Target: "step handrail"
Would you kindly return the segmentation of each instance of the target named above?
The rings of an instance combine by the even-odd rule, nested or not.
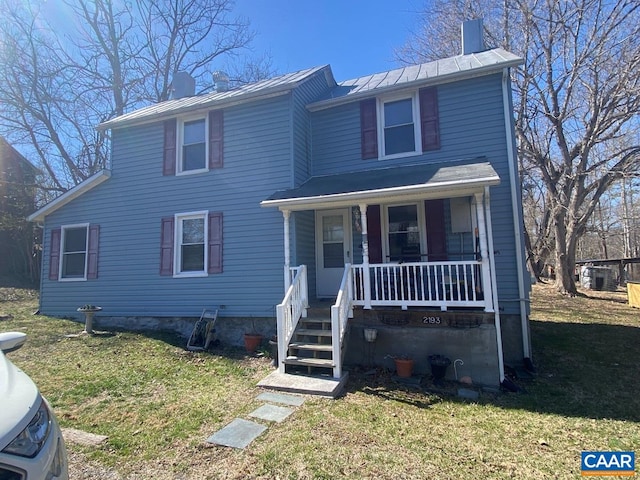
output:
[[[280,373],[285,373],[285,361],[287,354],[287,347],[289,344],[300,318],[306,315],[306,311],[308,303],[307,268],[305,264],[300,266],[290,268],[290,273],[293,277],[282,302],[276,306],[277,322],[278,362],[278,369]]]
[[[346,264],[342,279],[335,304],[331,308],[332,349],[332,358],[334,363],[333,374],[333,378],[341,378],[342,374],[342,358],[343,350],[342,346],[346,330],[348,319],[353,317],[353,272],[351,264]]]

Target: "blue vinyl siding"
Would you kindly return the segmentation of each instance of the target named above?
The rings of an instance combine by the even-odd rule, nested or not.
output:
[[[309,292],[309,296],[315,296],[316,292],[316,277],[315,244],[315,215],[313,211],[298,211],[293,214],[295,229],[295,235],[296,255],[292,257],[292,266],[307,265],[307,272]]]
[[[43,313],[55,315],[76,315],[75,308],[86,303],[98,304],[104,308],[103,314],[111,316],[198,316],[204,306],[223,304],[222,316],[275,316],[275,306],[282,298],[282,276],[283,254],[282,215],[277,210],[261,208],[259,203],[275,190],[289,187],[291,175],[290,97],[286,95],[268,100],[225,109],[224,168],[200,174],[174,177],[162,175],[163,125],[158,123],[113,131],[113,171],[110,179],[47,217],[45,228],[45,245],[48,250],[51,229],[64,224],[87,222],[100,225],[100,239],[98,279],[84,282],[60,282],[43,279],[41,303]],[[159,276],[160,234],[161,218],[179,213],[203,210],[223,212],[223,273],[200,278],[174,278]],[[48,272],[48,255],[44,255],[44,272]]]
[[[512,300],[519,299],[516,264],[513,219],[505,128],[501,73],[437,86],[440,122],[441,148],[421,155],[383,160],[362,160],[360,138],[360,111],[358,102],[312,112],[311,119],[313,146],[313,175],[354,172],[376,168],[424,163],[436,163],[470,159],[480,156],[486,156],[501,179],[501,184],[490,189],[492,222],[499,297],[501,307],[505,313],[519,313],[518,304]],[[454,253],[460,250],[459,241],[450,233],[447,240],[450,250]]]
[[[40,310],[47,315],[76,315],[75,308],[86,303],[101,305],[108,316],[198,316],[205,305],[226,305],[221,316],[275,316],[275,305],[282,300],[284,252],[282,213],[274,208],[260,208],[260,202],[278,190],[296,187],[313,175],[342,173],[409,164],[448,162],[485,156],[501,178],[501,185],[491,188],[491,211],[500,306],[505,313],[518,313],[518,290],[514,235],[501,79],[498,74],[438,86],[441,148],[421,155],[389,160],[361,160],[359,102],[309,113],[304,105],[319,99],[330,86],[323,70],[305,80],[291,93],[224,109],[224,167],[195,175],[171,176],[162,175],[163,145],[163,123],[117,129],[112,132],[112,178],[46,217],[44,247],[49,250],[51,229],[67,224],[87,223],[100,225],[98,279],[81,282],[48,281],[49,255],[44,255]],[[194,211],[223,212],[223,273],[200,278],[176,278],[159,275],[161,218]],[[291,214],[291,265],[307,264],[310,295],[315,295],[315,212],[306,210]],[[453,259],[461,249],[473,248],[473,234],[448,234],[447,243]],[[361,262],[361,235],[353,231],[353,261]],[[445,223],[450,226],[449,208],[445,208]]]
[[[293,167],[293,187],[298,186],[309,178],[311,171],[311,143],[310,122],[309,113],[306,109],[306,105],[320,97],[329,87],[326,76],[321,72],[308,80],[294,91],[292,95],[293,121],[292,132],[293,130],[293,158],[294,162]]]

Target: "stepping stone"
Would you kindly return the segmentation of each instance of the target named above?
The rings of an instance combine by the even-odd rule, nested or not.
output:
[[[281,422],[289,416],[294,410],[289,408],[273,405],[267,404],[260,407],[254,411],[249,414],[250,417],[258,418],[264,420],[270,421]]]
[[[458,395],[459,397],[471,400],[475,400],[479,398],[479,394],[477,391],[469,389],[463,388],[459,388],[458,391]]]
[[[206,442],[230,447],[243,449],[249,445],[252,441],[265,431],[267,427],[254,422],[241,419],[235,419],[229,424],[208,438]]]
[[[290,395],[270,392],[264,392],[257,397],[257,399],[262,401],[278,403],[293,406],[301,406],[304,402],[304,398],[297,396]]]
[[[104,435],[99,435],[79,430],[68,428],[62,428],[62,432],[65,440],[86,446],[99,446],[106,441],[108,437]]]

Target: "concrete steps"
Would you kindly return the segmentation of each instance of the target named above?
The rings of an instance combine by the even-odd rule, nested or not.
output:
[[[314,309],[307,317],[301,318],[291,341],[288,346],[288,355],[284,361],[285,365],[291,367],[287,369],[287,373],[298,373],[326,375],[332,373],[335,363],[332,357],[331,321],[329,309]]]

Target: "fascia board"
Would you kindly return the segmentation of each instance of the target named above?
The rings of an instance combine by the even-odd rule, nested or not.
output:
[[[103,169],[58,197],[26,218],[31,222],[44,222],[46,216],[51,214],[60,208],[107,180],[111,177],[111,170]]]
[[[354,206],[362,202],[380,201],[391,202],[433,197],[440,196],[444,193],[451,197],[462,196],[480,191],[486,186],[494,186],[500,183],[499,176],[483,178],[477,178],[470,180],[462,180],[433,183],[428,185],[417,185],[334,194],[274,200],[266,200],[259,203],[263,207],[276,207],[282,210],[307,210],[327,207],[334,208],[345,206]]]

